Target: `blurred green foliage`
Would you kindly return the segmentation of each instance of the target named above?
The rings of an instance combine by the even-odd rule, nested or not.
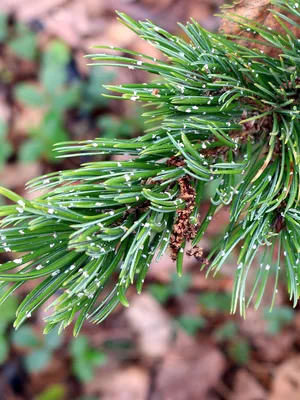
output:
[[[8,131],[8,127],[6,123],[2,120],[0,118],[0,144],[1,142],[0,151],[0,168],[2,168],[12,153],[12,146],[8,140],[7,135]]]
[[[267,327],[269,334],[274,335],[278,334],[283,328],[292,322],[295,316],[295,311],[291,308],[287,306],[282,306],[278,307],[274,307],[271,311],[269,309],[265,309],[263,315],[264,319],[267,323]]]
[[[204,328],[207,324],[206,319],[198,315],[194,316],[194,315],[183,314],[178,317],[177,321],[178,321],[180,327],[190,335],[195,336],[200,329]]]
[[[158,301],[164,305],[170,298],[174,297],[178,297],[182,295],[187,292],[191,285],[191,274],[186,274],[180,277],[174,272],[171,276],[171,280],[169,284],[153,284],[149,285],[149,290],[153,297]]]
[[[198,297],[200,307],[198,315],[181,314],[175,320],[177,325],[187,333],[192,336],[196,335],[199,330],[209,327],[210,318],[222,318],[223,314],[227,315],[230,308],[231,296],[227,293],[215,291],[202,292]],[[213,336],[215,340],[223,346],[229,358],[235,363],[239,365],[246,365],[250,359],[251,353],[251,345],[248,338],[244,333],[240,332],[238,323],[235,320],[231,319],[225,321],[213,328]],[[156,284],[149,285],[149,289],[151,293],[160,303],[164,304],[173,297],[177,297],[182,295],[189,290],[191,283],[191,276],[187,275],[183,281],[174,274],[171,281],[168,285]],[[272,335],[278,334],[288,325],[292,322],[295,316],[295,311],[287,306],[280,306],[272,309],[272,311],[265,309],[262,316],[263,319],[266,323],[267,329],[266,333]]]
[[[232,320],[228,320],[230,321],[226,321],[214,330],[213,335],[216,341],[224,346],[225,351],[230,359],[235,363],[239,365],[246,365],[250,359],[251,351],[251,346],[249,341],[247,337],[243,336],[239,331],[239,326]]]
[[[24,362],[26,369],[30,372],[36,372],[44,369],[49,363],[52,357],[53,352],[60,347],[62,342],[63,336],[58,334],[55,330],[48,335],[43,336],[39,338],[34,331],[30,325],[24,325],[17,330],[12,334],[12,341],[15,346],[23,348],[28,351],[24,356]]]
[[[215,330],[214,335],[215,339],[219,342],[221,342],[232,339],[233,338],[237,335],[238,331],[238,328],[235,322],[231,320],[229,320]]]
[[[7,29],[7,16],[4,14],[0,14],[0,42],[4,42],[7,37],[8,32]]]
[[[0,307],[0,358],[0,364],[3,364],[6,360],[8,356],[9,352],[9,345],[6,333],[7,329],[15,319],[15,314],[17,309],[18,303],[16,297],[10,296],[7,300],[5,305],[2,304]]]
[[[64,114],[67,110],[76,106],[80,100],[80,85],[77,83],[67,84],[67,65],[70,61],[71,54],[69,49],[66,44],[58,40],[52,40],[42,55],[41,68],[39,72],[39,84],[22,82],[15,86],[15,96],[18,101],[23,104],[35,108],[44,108],[44,113],[41,125],[32,127],[29,131],[29,139],[23,143],[20,149],[19,157],[22,162],[33,162],[43,157],[52,162],[56,161],[52,150],[55,143],[62,141],[68,140],[68,134],[65,127]]]
[[[251,354],[251,349],[249,341],[245,338],[240,337],[230,342],[228,348],[228,354],[231,359],[236,363],[239,365],[247,365],[249,361]]]
[[[40,159],[44,159],[52,163],[58,162],[53,152],[53,144],[72,139],[67,127],[68,115],[75,110],[76,115],[91,121],[95,128],[99,129],[99,136],[110,138],[119,137],[130,137],[144,129],[140,109],[133,110],[131,118],[112,117],[109,112],[109,99],[103,96],[105,90],[102,85],[111,83],[116,76],[115,72],[104,68],[90,69],[88,78],[82,78],[74,65],[71,49],[63,42],[57,39],[50,40],[45,49],[41,51],[38,46],[38,35],[27,26],[20,23],[10,24],[6,15],[0,13],[0,41],[18,58],[35,62],[37,66],[37,79],[14,82],[14,97],[21,105],[34,109],[39,109],[43,115],[41,122],[37,125],[30,126],[27,133],[27,137],[21,144],[18,151],[18,157],[21,162],[26,163],[34,162]],[[7,125],[0,121],[0,137],[2,145],[0,152],[0,168],[11,155],[13,151],[12,147],[7,138]],[[3,82],[12,82],[13,78],[10,71],[2,71]],[[82,132],[83,137],[88,132]]]
[[[18,56],[23,59],[32,60],[36,57],[37,51],[37,38],[35,34],[24,24],[18,23],[15,30],[15,36],[13,39],[9,40],[8,45],[13,52]]]
[[[47,388],[46,390],[36,397],[36,400],[62,400],[66,398],[66,390],[64,386],[59,384],[54,384]]]
[[[81,91],[81,95],[80,108],[83,112],[90,113],[96,108],[105,108],[109,103],[109,99],[103,96],[105,92],[103,85],[107,84],[113,81],[116,76],[116,73],[110,70],[103,68],[91,68],[89,72],[89,77],[87,81],[82,85]]]
[[[8,356],[10,348],[10,340],[15,347],[22,348],[24,365],[27,371],[31,373],[40,371],[46,368],[52,358],[53,352],[61,348],[64,337],[55,330],[44,336],[37,335],[31,324],[26,324],[22,326],[17,330],[12,332],[10,336],[7,335],[7,329],[11,324],[15,317],[18,303],[15,296],[10,296],[5,304],[0,306],[0,364],[4,363]],[[94,375],[95,369],[98,366],[104,365],[106,361],[106,355],[101,351],[93,348],[89,345],[88,340],[85,336],[71,340],[69,347],[74,375],[82,382],[86,382],[92,379]],[[53,385],[38,397],[38,400],[58,400],[64,397],[64,393],[65,389],[59,385]]]
[[[12,53],[24,60],[40,60],[37,82],[20,82],[15,86],[14,95],[18,102],[29,107],[42,109],[44,113],[41,124],[30,129],[28,137],[20,147],[19,159],[23,162],[33,162],[43,157],[52,163],[56,162],[52,150],[53,144],[65,140],[69,140],[69,134],[66,128],[66,114],[76,108],[79,112],[90,116],[97,108],[104,109],[108,107],[108,99],[102,96],[104,92],[102,85],[113,81],[116,73],[103,69],[92,69],[88,80],[69,80],[68,68],[73,55],[66,44],[59,40],[51,40],[43,53],[39,54],[36,34],[23,24],[16,24],[13,35],[10,34],[6,15],[0,15],[0,42],[5,42]],[[29,373],[43,370],[51,360],[53,353],[62,346],[63,336],[54,331],[40,338],[29,324],[24,325],[8,337],[7,329],[14,319],[17,306],[16,297],[10,296],[4,305],[0,306],[0,364],[4,363],[8,358],[11,340],[14,346],[24,349],[24,364]],[[190,335],[194,335],[209,324],[206,314],[220,314],[229,312],[231,299],[229,294],[217,292],[207,292],[199,294],[200,311],[206,316],[181,314],[176,319],[176,323]],[[74,375],[83,383],[93,379],[96,368],[106,364],[106,356],[104,352],[93,348],[84,335],[70,341],[69,350]],[[249,340],[240,333],[238,325],[232,319],[214,328],[213,337],[224,346],[229,358],[239,365],[247,364],[251,355]],[[130,118],[116,117],[107,112],[95,118],[97,127],[102,137],[111,138],[118,137],[129,138],[143,129],[141,114],[138,109]],[[180,278],[174,273],[169,284],[151,284],[148,289],[160,303],[165,304],[168,300],[184,295],[191,287],[191,275],[186,274]],[[280,333],[294,318],[296,312],[288,307],[282,306],[264,311],[263,317],[267,324],[268,334],[273,335]],[[0,168],[4,165],[14,151],[8,139],[8,125],[0,119]],[[40,400],[59,400],[65,398],[65,388],[61,385],[52,385],[35,399]],[[204,194],[207,199],[213,196],[215,189],[211,184]]]
[[[25,367],[28,372],[37,372],[45,369],[51,360],[54,352],[63,346],[63,335],[54,330],[43,336],[38,337],[31,325],[27,324],[22,326],[17,330],[12,333],[12,343],[19,348],[24,349],[24,363]],[[73,374],[82,382],[86,382],[93,379],[96,367],[104,365],[106,361],[106,357],[105,353],[90,346],[87,337],[83,335],[80,338],[72,339],[69,345],[69,352],[71,356]],[[52,395],[52,391],[46,395]]]
[[[0,14],[0,42],[5,42],[9,49],[17,56],[23,59],[28,60],[34,60],[37,54],[37,37],[33,31],[28,27],[24,24],[18,22],[15,26],[11,35],[12,30],[9,26],[8,21],[8,16],[4,14]]]
[[[204,310],[208,312],[217,313],[227,312],[227,314],[230,310],[231,298],[231,294],[227,293],[211,291],[210,292],[206,292],[199,295],[199,303]]]
[[[104,115],[99,118],[97,122],[97,125],[102,133],[102,137],[110,139],[118,137],[121,138],[130,138],[136,133],[144,129],[144,121],[141,116],[141,112],[139,109],[135,109],[136,113],[133,114],[131,118],[119,118],[115,116],[108,115]]]
[[[76,338],[71,341],[70,346],[70,353],[72,356],[72,366],[73,372],[78,379],[82,382],[87,382],[93,379],[96,368],[105,364],[106,362],[106,355],[101,351],[91,347],[86,336],[82,335]]]

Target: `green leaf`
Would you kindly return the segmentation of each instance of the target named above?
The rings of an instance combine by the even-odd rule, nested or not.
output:
[[[103,87],[103,85],[108,83],[112,81],[116,76],[115,72],[109,71],[103,68],[99,69],[91,69],[89,77],[87,84],[83,86],[82,91],[82,95],[81,97],[83,101],[81,107],[83,111],[91,111],[97,107],[103,107],[107,105],[108,101],[103,95],[106,91]]]
[[[58,384],[54,384],[49,387],[44,391],[37,396],[36,395],[36,400],[64,400],[66,397],[66,388],[62,385]]]
[[[61,346],[63,338],[63,336],[61,335],[59,335],[58,329],[53,329],[53,330],[46,335],[45,334],[44,347],[50,351],[53,351],[57,349]]]
[[[4,336],[0,335],[0,364],[3,364],[6,360],[8,356],[9,350],[9,345],[6,338]]]
[[[66,66],[70,60],[71,55],[70,48],[63,41],[55,39],[50,42],[49,42],[43,55],[44,58],[43,61],[46,65],[48,65],[52,64],[58,66]]]
[[[0,16],[0,42],[4,42],[4,41],[7,37],[8,32],[7,19],[7,15],[1,13]]]
[[[108,115],[104,115],[98,119],[98,123],[97,124],[102,133],[101,137],[102,136],[108,138],[127,137],[131,137],[135,131],[133,123],[134,121],[127,120],[125,119],[119,120],[113,117]]]
[[[30,325],[24,325],[17,330],[12,333],[12,340],[13,344],[19,347],[30,348],[34,349],[38,347],[41,343],[38,339],[37,336],[34,331]]]
[[[42,68],[40,72],[40,76],[41,82],[50,97],[58,96],[63,93],[63,89],[67,79],[67,71],[66,67],[70,59],[70,51],[66,44],[58,40],[54,40],[49,43],[43,56]]]
[[[174,297],[179,297],[186,293],[190,287],[192,282],[192,278],[190,274],[186,274],[180,277],[176,274],[175,273],[171,275],[170,292]]]
[[[38,349],[40,350],[36,350],[25,356],[24,360],[26,368],[30,373],[41,371],[45,369],[50,362],[51,358],[51,354],[48,350],[42,349]]]
[[[59,95],[63,90],[66,82],[67,76],[66,70],[64,67],[51,64],[49,65],[45,65],[42,69],[40,75],[40,79],[42,83],[43,87],[51,99],[55,96],[59,96]]]
[[[28,163],[37,161],[40,157],[44,150],[44,144],[38,139],[32,139],[25,141],[21,146],[19,153],[19,158],[21,162]]]
[[[57,141],[66,140],[68,137],[63,125],[63,116],[59,111],[52,110],[45,114],[45,115],[41,125],[36,127],[32,128],[30,133],[33,138],[27,141],[22,144],[19,154],[20,160],[25,163],[37,161],[41,156],[53,162],[58,162],[55,154],[53,151],[53,146]]]
[[[55,111],[60,112],[60,113],[76,106],[79,105],[80,99],[80,89],[81,89],[79,85],[73,84],[75,85],[70,86],[63,91],[60,91],[57,96],[54,96],[52,106]]]
[[[3,167],[5,163],[11,155],[13,152],[13,148],[11,144],[7,141],[1,141],[0,156],[0,167]]]
[[[266,322],[267,320],[268,331],[271,335],[275,335],[279,333],[284,327],[292,322],[295,316],[295,314],[294,310],[289,307],[283,306],[279,307],[274,307],[271,311],[267,309],[264,310],[264,318]]]
[[[94,349],[90,349],[86,356],[87,361],[92,365],[96,367],[104,365],[107,361],[107,359],[106,354],[100,351],[95,351]]]
[[[221,342],[229,340],[229,341],[234,339],[238,332],[237,325],[232,321],[228,321],[222,325],[216,329],[215,328],[214,335],[216,339],[216,340]]]
[[[165,285],[159,284],[152,284],[150,285],[149,286],[149,290],[153,297],[159,302],[163,304],[165,304],[169,299],[171,295],[172,295],[169,287]]]
[[[250,357],[250,346],[247,340],[245,339],[240,339],[230,344],[228,351],[229,351],[229,355],[233,361],[240,365],[247,365],[249,361]]]
[[[199,329],[204,328],[206,325],[206,320],[203,318],[199,316],[185,315],[185,314],[180,316],[177,320],[182,328],[191,336],[195,336]]]
[[[17,37],[9,41],[8,45],[15,54],[19,57],[28,60],[32,60],[35,58],[37,49],[37,39],[36,35],[32,32],[25,26],[21,24],[18,24],[17,29]]]
[[[1,143],[0,152],[0,167],[3,166],[12,153],[13,152],[13,148],[10,142],[8,141],[7,136],[8,127],[7,123],[6,123],[0,119],[0,139]]]
[[[34,107],[43,107],[45,104],[45,98],[43,93],[40,88],[33,84],[21,83],[15,87],[15,93],[17,100],[26,105]]]
[[[63,115],[59,112],[53,110],[48,112],[45,116],[42,124],[39,128],[35,130],[34,135],[40,138],[40,139],[44,144],[44,152],[49,159],[53,160],[55,157],[53,150],[53,145],[59,141],[63,141],[68,139],[68,134],[64,128],[63,121]]]
[[[0,313],[1,317],[0,322],[0,332],[2,333],[4,330],[15,318],[16,313],[18,305],[18,300],[16,296],[12,295],[6,300],[5,304],[1,304],[0,307]],[[4,295],[4,290],[1,290],[0,293],[1,296]]]
[[[70,353],[75,357],[79,357],[83,355],[87,352],[89,348],[88,340],[84,335],[72,340],[70,344]]]
[[[94,367],[89,364],[89,363],[86,359],[82,358],[75,360],[72,365],[73,372],[78,379],[83,383],[86,383],[91,381],[94,377]]]
[[[226,293],[216,292],[207,292],[199,295],[199,304],[207,311],[217,313],[229,312],[230,308],[231,301],[231,297],[230,294]]]
[[[95,371],[95,367],[101,366],[106,363],[106,355],[102,352],[97,350],[90,347],[88,340],[84,335],[75,339],[73,339],[70,345],[70,352],[73,357],[73,361],[72,365],[73,371],[76,376],[79,380],[83,382],[87,382],[93,379]]]

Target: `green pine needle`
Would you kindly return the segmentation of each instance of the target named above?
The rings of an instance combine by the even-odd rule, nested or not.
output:
[[[239,249],[232,299],[232,313],[239,309],[242,315],[251,300],[257,308],[261,301],[269,276],[275,277],[273,304],[280,276],[280,266],[284,267],[289,295],[295,306],[299,297],[300,202],[300,118],[299,114],[300,72],[300,40],[293,35],[288,26],[299,26],[300,8],[295,0],[273,0],[288,16],[274,12],[287,33],[281,34],[255,22],[232,16],[244,30],[254,30],[268,46],[280,49],[281,55],[276,59],[254,48],[256,41],[246,47],[219,33],[209,33],[192,20],[182,27],[189,40],[172,35],[149,21],[138,22],[123,14],[118,14],[123,23],[163,53],[165,59],[159,60],[124,49],[114,48],[126,56],[116,56],[104,53],[87,55],[93,65],[114,66],[147,71],[157,76],[152,83],[106,86],[112,98],[143,102],[148,106],[144,114],[149,123],[149,129],[144,136],[130,140],[95,139],[91,141],[62,143],[56,146],[57,157],[128,155],[128,161],[95,161],[84,164],[78,169],[49,174],[31,181],[27,188],[31,190],[45,191],[31,202],[3,188],[0,192],[15,204],[0,207],[1,223],[1,251],[25,254],[0,266],[0,287],[7,290],[0,303],[28,280],[37,279],[37,287],[28,294],[19,307],[15,323],[16,328],[53,295],[58,294],[50,307],[52,314],[46,318],[46,333],[57,325],[62,329],[76,319],[74,331],[77,335],[85,319],[98,323],[107,317],[119,303],[128,306],[126,291],[133,283],[140,294],[152,259],[157,260],[170,248],[172,258],[177,260],[177,272],[181,276],[184,249],[204,262],[208,272],[217,273],[235,248]],[[223,238],[205,261],[198,245],[215,213],[224,205],[230,206],[230,220]],[[212,184],[216,187],[207,216],[198,216],[205,186]],[[246,293],[246,281],[251,268],[257,272],[252,291]],[[110,47],[100,46],[103,51]]]

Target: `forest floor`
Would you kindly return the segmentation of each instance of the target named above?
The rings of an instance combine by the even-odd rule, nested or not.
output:
[[[143,294],[137,295],[133,289],[129,291],[130,308],[126,309],[120,307],[100,326],[85,324],[80,337],[73,340],[71,328],[67,330],[58,338],[54,335],[47,337],[42,336],[44,310],[40,310],[16,333],[11,328],[11,322],[19,297],[0,307],[0,399],[9,400],[27,399],[48,400],[72,399],[89,400],[263,400],[300,400],[300,318],[299,307],[292,309],[287,297],[284,285],[279,287],[275,308],[270,314],[269,307],[273,286],[268,287],[259,311],[249,308],[246,320],[229,312],[236,258],[233,254],[217,278],[206,278],[195,260],[187,258],[183,278],[176,277],[174,264],[167,255],[157,264],[151,265]],[[93,52],[92,45],[103,44],[124,47],[159,57],[157,51],[140,40],[116,19],[115,10],[122,11],[137,19],[150,19],[167,30],[181,34],[176,22],[185,22],[191,16],[209,30],[217,30],[221,20],[213,16],[222,4],[223,0],[25,0],[0,0],[0,183],[28,198],[33,195],[24,191],[24,185],[31,178],[56,170],[73,168],[85,159],[58,161],[54,159],[51,148],[54,143],[65,139],[78,140],[99,136],[112,137],[132,137],[140,134],[144,128],[140,109],[136,103],[109,101],[102,97],[102,84],[113,82],[119,83],[150,80],[150,76],[126,69],[119,71],[88,68],[82,55]],[[202,245],[206,254],[221,236],[228,219],[228,212],[225,208],[212,221]],[[30,288],[29,284],[17,295],[22,299]],[[206,193],[204,208],[209,204],[210,193]]]

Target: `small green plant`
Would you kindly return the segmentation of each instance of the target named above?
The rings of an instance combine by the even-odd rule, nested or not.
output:
[[[274,307],[271,311],[267,309],[264,310],[264,320],[267,321],[267,325],[268,333],[272,335],[275,335],[282,331],[283,328],[288,325],[292,322],[295,316],[295,312],[289,307],[285,306],[280,306],[282,307]]]
[[[27,324],[22,326],[19,330],[13,332],[12,337],[12,341],[13,345],[26,350],[26,354],[24,356],[24,364],[28,372],[35,372],[43,370],[48,365],[51,360],[53,352],[58,349],[61,345],[62,341],[62,336],[57,335],[57,331],[53,330],[50,335],[45,336],[43,340],[39,339],[34,331],[31,325]]]
[[[44,391],[34,398],[37,400],[64,400],[66,397],[66,390],[64,386],[59,384],[54,384],[49,387]]]
[[[187,292],[191,285],[191,279],[192,279],[191,275],[187,274],[181,277],[176,274],[171,274],[171,280],[169,284],[153,284],[149,285],[149,289],[152,295],[161,303],[166,303],[170,298],[174,297],[178,297],[182,295]]]
[[[247,365],[249,362],[250,357],[251,353],[251,348],[249,343],[247,339],[243,338],[238,338],[229,344],[228,350],[228,354],[231,359],[239,365]]]
[[[226,352],[231,360],[240,365],[246,365],[250,359],[251,347],[249,341],[239,333],[238,327],[234,321],[229,320],[222,325],[215,329],[213,335],[215,337],[216,341],[223,344]]]
[[[0,151],[0,170],[4,165],[5,163],[11,155],[12,153],[12,146],[8,140],[7,135],[8,131],[8,127],[6,123],[4,121],[0,119],[0,140],[1,144]]]
[[[98,120],[98,126],[103,137],[108,139],[112,139],[117,137],[122,138],[129,138],[134,137],[137,132],[143,131],[144,126],[143,121],[139,113],[137,113],[129,118],[121,118],[113,117],[109,115],[105,115],[101,116]]]
[[[6,43],[12,52],[17,56],[22,59],[27,60],[34,60],[37,55],[37,37],[35,33],[26,25],[22,23],[17,23],[12,33],[10,31],[7,24],[7,17],[2,15],[2,34],[0,40],[1,41],[5,40]],[[4,25],[4,21],[6,21],[6,25]]]
[[[108,99],[102,95],[106,92],[103,85],[113,81],[116,75],[113,71],[108,70],[104,68],[98,69],[92,69],[88,78],[87,82],[83,82],[82,87],[81,85],[80,101],[78,104],[78,106],[82,112],[88,113],[92,112],[95,108],[104,108],[108,106]],[[118,137],[118,133],[116,136]]]
[[[173,35],[149,21],[138,22],[123,14],[118,14],[123,23],[162,52],[165,59],[154,59],[148,55],[117,48],[123,56],[102,53],[109,47],[101,46],[101,53],[88,55],[95,65],[115,66],[146,71],[155,75],[157,80],[147,84],[107,85],[107,89],[116,94],[108,97],[145,103],[148,107],[143,116],[150,122],[149,129],[143,136],[130,140],[100,138],[83,142],[64,142],[55,147],[59,157],[128,155],[127,160],[92,161],[77,169],[58,172],[35,179],[27,187],[32,190],[47,190],[43,194],[29,201],[3,188],[0,192],[16,204],[0,207],[2,217],[1,244],[2,251],[24,253],[0,267],[1,287],[8,291],[1,302],[28,280],[41,279],[36,287],[20,305],[15,323],[16,328],[61,288],[62,294],[52,303],[52,314],[46,318],[46,333],[57,326],[62,330],[76,318],[74,330],[76,335],[86,319],[99,324],[121,303],[128,307],[127,290],[133,283],[140,294],[152,259],[159,260],[168,249],[176,265],[178,275],[182,275],[184,251],[196,257],[207,271],[216,274],[234,250],[238,253],[231,306],[231,313],[239,309],[244,316],[247,305],[252,302],[259,307],[269,276],[274,277],[273,306],[279,280],[284,279],[279,266],[285,266],[289,296],[295,306],[299,298],[300,202],[300,145],[298,134],[300,126],[298,101],[300,85],[300,43],[290,28],[299,27],[300,10],[295,0],[272,0],[282,11],[272,11],[284,33],[237,16],[229,16],[246,32],[251,31],[256,34],[256,40],[249,38],[247,47],[223,34],[207,32],[193,20],[181,26],[188,40]],[[229,206],[230,217],[223,237],[205,259],[199,243],[216,213],[223,206]],[[215,185],[209,211],[200,218],[199,210],[205,187]],[[276,50],[281,56],[274,57],[256,48],[257,42]],[[252,291],[245,291],[250,269],[254,269],[256,276]]]
[[[178,298],[184,295],[189,289],[191,285],[192,281],[192,277],[190,274],[186,274],[180,277],[175,273],[171,275],[171,281],[167,284],[152,284],[148,287],[150,292],[155,299],[160,303],[164,304],[168,301],[173,298]],[[189,335],[193,336],[202,328],[206,327],[206,322],[204,318],[199,315],[180,314],[175,320],[177,326],[186,331]]]
[[[48,45],[41,58],[41,66],[38,78],[38,82],[31,83],[23,82],[16,85],[15,90],[15,98],[21,104],[33,108],[41,109],[44,114],[41,123],[36,126],[31,126],[28,132],[29,138],[22,143],[19,153],[19,157],[22,162],[33,162],[43,158],[54,163],[58,161],[53,151],[53,145],[58,142],[68,140],[69,136],[66,127],[66,116],[67,112],[75,108],[79,109],[79,113],[88,113],[88,115],[97,107],[105,107],[107,104],[107,99],[101,95],[101,89],[104,82],[110,82],[114,77],[114,72],[103,70],[92,72],[88,79],[84,81],[73,80],[70,83],[68,73],[68,66],[71,61],[71,52],[68,46],[60,40],[52,40]],[[130,135],[133,131],[134,123],[135,119],[124,120],[124,125],[128,127],[124,132],[126,136]],[[113,127],[113,121],[110,126],[105,125],[104,115],[100,120],[100,125],[103,117],[104,126],[104,130]],[[119,136],[115,128],[109,136],[114,137]],[[119,129],[121,122],[117,126]]]
[[[0,13],[0,43],[5,43],[9,47],[10,51],[20,58],[26,60],[34,60],[37,54],[37,37],[35,33],[25,24],[19,22],[15,25],[13,29],[9,26],[8,21],[8,15]]]
[[[202,317],[198,315],[194,316],[195,315],[183,314],[177,318],[177,322],[178,322],[180,327],[187,332],[190,336],[195,336],[198,331],[206,326],[206,320]]]
[[[5,305],[3,303],[0,307],[0,313],[1,317],[0,322],[0,364],[3,364],[6,360],[8,356],[9,352],[9,340],[7,335],[7,331],[13,321],[14,320],[18,305],[17,300],[14,296],[10,296]]]
[[[204,310],[206,312],[214,313],[227,312],[227,314],[230,310],[231,298],[230,294],[221,292],[209,291],[211,292],[206,292],[199,295],[199,303],[200,305]]]
[[[31,162],[43,157],[52,161],[57,161],[52,151],[53,145],[59,141],[63,141],[68,139],[68,135],[64,125],[64,112],[74,106],[78,103],[80,94],[79,85],[75,83],[67,85],[67,65],[70,61],[70,50],[64,43],[54,39],[48,46],[46,50],[43,54],[42,65],[40,72],[40,87],[32,83],[21,83],[16,86],[15,91],[16,99],[21,103],[34,108],[41,108],[45,110],[45,114],[41,123],[39,126],[32,126],[29,132],[30,138],[24,142],[20,149],[20,160],[24,162]]]
[[[95,371],[97,367],[105,365],[106,361],[106,355],[101,351],[97,350],[89,345],[87,337],[82,335],[78,338],[72,340],[70,344],[70,353],[72,356],[72,368],[75,375],[79,380],[83,382],[87,382],[93,379]]]

